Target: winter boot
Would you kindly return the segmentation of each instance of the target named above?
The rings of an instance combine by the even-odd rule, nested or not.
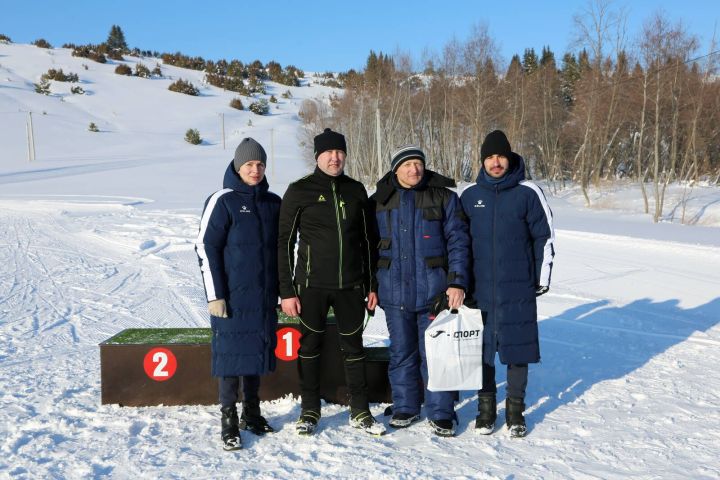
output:
[[[523,399],[516,397],[508,397],[506,400],[506,409],[505,413],[506,417],[506,424],[510,434],[510,437],[517,438],[523,437],[526,435],[527,431],[525,420],[523,413],[525,406]]]
[[[434,434],[443,437],[453,437],[455,434],[455,425],[452,419],[442,419],[440,420],[428,420],[430,426]]]
[[[302,411],[300,416],[296,422],[296,432],[300,435],[312,435],[316,429],[321,415],[319,411],[306,409]]]
[[[402,428],[406,428],[416,422],[420,420],[420,416],[418,414],[404,413],[394,413],[392,417],[389,422],[389,426],[397,429]]]
[[[350,418],[350,425],[355,428],[361,429],[372,435],[380,436],[386,433],[385,426],[381,423],[377,422],[369,410],[359,409],[351,409]]]
[[[496,406],[496,398],[494,394],[478,394],[478,414],[475,421],[475,426],[476,432],[485,435],[490,435],[494,430],[495,424],[497,417]]]
[[[256,435],[263,435],[266,433],[273,433],[275,431],[268,423],[264,417],[260,414],[259,400],[244,401],[242,413],[240,419],[239,428],[243,430],[247,430]]]
[[[235,405],[227,407],[221,407],[221,436],[223,443],[223,447],[225,451],[238,450],[242,448],[242,444],[239,432],[239,421]]]

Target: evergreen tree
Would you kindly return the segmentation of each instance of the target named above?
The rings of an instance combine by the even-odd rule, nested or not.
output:
[[[560,75],[562,96],[566,107],[570,107],[574,103],[575,97],[574,98],[575,85],[580,77],[580,68],[575,56],[571,53],[566,53],[563,57],[562,63],[563,62]]]
[[[112,25],[110,32],[106,41],[107,46],[112,50],[117,50],[124,51],[128,49],[124,34],[120,26]]]
[[[555,68],[555,57],[549,46],[543,47],[540,62],[540,66],[546,67],[544,66]]]
[[[522,63],[524,73],[529,75],[533,73],[537,70],[538,66],[538,58],[536,53],[533,48],[529,48],[524,51]]]

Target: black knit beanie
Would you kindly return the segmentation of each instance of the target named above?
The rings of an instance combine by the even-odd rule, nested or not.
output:
[[[392,154],[391,161],[391,169],[394,173],[404,161],[412,159],[417,159],[421,160],[424,167],[426,161],[424,153],[418,145],[404,145],[400,147]]]
[[[491,156],[496,154],[504,156],[509,159],[511,158],[511,154],[512,152],[510,144],[504,132],[496,130],[489,133],[484,140],[481,147],[481,159],[482,161]]]
[[[325,128],[322,133],[314,137],[314,156],[316,160],[321,153],[328,150],[341,150],[347,154],[347,151],[345,138],[342,134],[333,131],[329,128]]]
[[[267,157],[264,148],[256,141],[250,137],[245,137],[240,143],[236,149],[234,154],[233,163],[235,171],[239,171],[239,168],[246,162],[255,160],[262,162],[265,166]]]

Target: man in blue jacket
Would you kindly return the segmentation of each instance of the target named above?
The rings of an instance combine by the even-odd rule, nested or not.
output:
[[[221,435],[225,450],[241,449],[240,428],[249,430],[257,435],[274,431],[261,415],[258,393],[261,375],[274,371],[276,339],[278,283],[276,250],[277,246],[280,197],[268,191],[269,186],[265,176],[266,154],[262,146],[251,138],[244,138],[236,149],[234,158],[226,170],[222,189],[210,196],[205,204],[195,248],[198,256],[211,319],[212,335],[212,375],[219,378],[219,394],[221,406]],[[243,406],[242,417],[238,418],[236,406],[242,377]]]
[[[428,378],[424,339],[425,332],[432,319],[430,307],[439,295],[446,295],[449,308],[459,308],[462,304],[469,277],[469,239],[467,225],[456,193],[448,189],[455,187],[455,182],[425,168],[425,154],[417,145],[406,145],[398,149],[392,156],[391,171],[378,182],[376,192],[371,198],[375,204],[376,216],[380,239],[377,275],[379,304],[384,310],[390,337],[389,377],[392,389],[393,414],[389,424],[395,428],[404,428],[419,420],[423,393],[422,384],[427,385]],[[424,399],[427,418],[434,433],[441,436],[453,436],[455,432],[455,421],[454,403],[458,392],[431,392],[425,388]]]
[[[501,363],[507,365],[506,424],[512,437],[523,437],[527,430],[523,414],[529,364],[540,360],[537,318],[536,298],[549,290],[554,254],[554,234],[551,211],[540,187],[525,179],[525,164],[521,156],[511,150],[510,142],[502,131],[496,130],[487,135],[481,147],[482,167],[476,183],[463,191],[461,197],[462,207],[469,220],[472,245],[474,288],[474,298],[482,312],[484,324],[483,371],[483,387],[479,392],[478,414],[475,426],[479,434],[493,433],[496,417],[495,353],[499,353]]]

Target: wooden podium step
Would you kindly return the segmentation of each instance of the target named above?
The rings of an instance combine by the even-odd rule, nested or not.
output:
[[[175,329],[127,329],[100,343],[101,373],[101,403],[125,406],[181,405],[209,405],[218,403],[218,390],[217,379],[211,376],[211,330],[207,328],[179,328]],[[349,393],[345,383],[343,366],[334,317],[329,316],[322,353],[323,365],[321,383],[321,397],[329,402],[348,405]],[[387,347],[366,348],[366,372],[369,391],[369,400],[374,403],[391,403],[391,392],[387,373],[389,356]],[[261,378],[260,400],[274,400],[290,393],[299,397],[299,386],[297,360],[282,360],[282,355],[277,358],[277,366],[274,372]],[[297,325],[290,317],[278,325],[278,331],[292,327],[297,333]]]

